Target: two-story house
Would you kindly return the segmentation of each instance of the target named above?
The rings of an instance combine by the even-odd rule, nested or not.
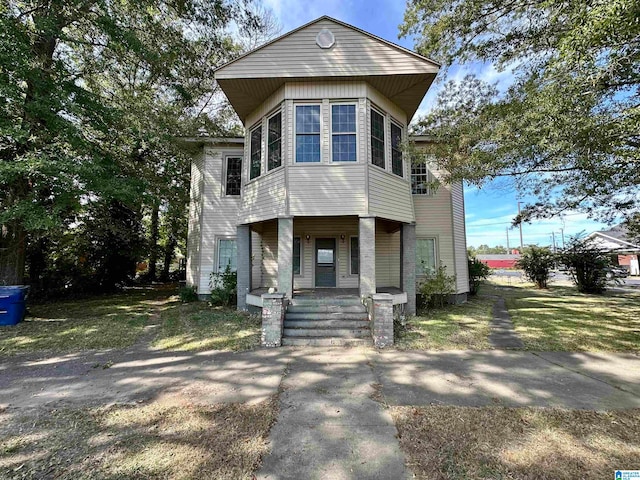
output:
[[[238,308],[262,307],[271,286],[284,300],[284,314],[292,319],[284,328],[284,337],[332,336],[326,327],[337,324],[336,336],[362,336],[363,321],[372,319],[373,298],[377,293],[408,314],[416,314],[416,283],[442,263],[455,278],[458,298],[466,298],[468,279],[464,218],[463,188],[459,183],[431,188],[439,174],[423,162],[412,166],[401,148],[407,137],[407,126],[437,74],[440,65],[427,58],[335,19],[323,16],[218,68],[214,76],[246,128],[245,138],[196,138],[189,140],[196,151],[192,167],[187,270],[187,280],[202,296],[209,294],[210,275],[229,266],[238,273]],[[352,298],[369,311],[367,316],[357,317],[357,309],[346,298]],[[302,302],[304,297],[325,299],[320,306]],[[428,140],[419,136],[413,139],[418,147]],[[356,320],[351,329],[343,322]],[[308,320],[296,325],[292,320]]]

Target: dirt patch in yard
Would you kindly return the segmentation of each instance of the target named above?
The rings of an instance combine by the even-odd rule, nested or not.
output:
[[[526,479],[555,480],[612,478],[616,469],[637,469],[640,456],[640,410],[601,412],[553,409],[489,407],[478,408],[443,406],[427,407],[392,407],[391,412],[398,429],[401,447],[407,456],[409,466],[418,478],[434,480],[445,479]]]
[[[16,413],[0,412],[0,478],[7,479],[97,479],[110,478],[179,479],[209,478],[224,479],[250,479],[260,463],[261,459],[268,449],[268,433],[277,416],[277,400],[275,396],[254,405],[236,404],[195,405],[182,398],[175,397],[147,404],[106,406],[101,408],[42,410]]]

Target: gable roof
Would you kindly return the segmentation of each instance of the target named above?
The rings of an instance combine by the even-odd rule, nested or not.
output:
[[[414,52],[345,23],[327,16],[323,16],[217,68],[215,72],[215,78],[242,120],[286,82],[304,82],[333,80],[348,81],[366,81],[404,110],[409,118],[413,116],[439,69],[439,64]],[[334,34],[335,44],[330,48],[320,48],[316,43],[316,37],[322,29],[329,29]]]
[[[640,245],[634,244],[628,236],[628,231],[626,227],[621,224],[619,224],[608,230],[602,231],[597,231],[590,234],[587,238],[598,238],[610,244],[615,244],[619,245],[619,248],[626,249],[640,249]]]

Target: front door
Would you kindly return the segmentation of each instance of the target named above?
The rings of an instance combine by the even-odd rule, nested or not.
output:
[[[336,287],[336,240],[332,238],[322,238],[316,239],[315,256],[315,287]]]

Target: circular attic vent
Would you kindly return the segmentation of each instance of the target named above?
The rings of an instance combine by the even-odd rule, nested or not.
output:
[[[316,41],[317,44],[320,48],[327,49],[331,48],[335,43],[335,38],[332,32],[326,28],[323,29],[317,34]]]

